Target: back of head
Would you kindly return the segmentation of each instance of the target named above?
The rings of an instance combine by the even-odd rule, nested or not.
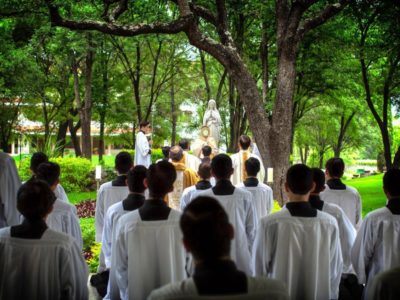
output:
[[[218,154],[212,159],[211,164],[211,169],[214,175],[217,179],[228,179],[231,175],[233,171],[231,158],[228,155],[224,154]]]
[[[389,169],[385,174],[383,178],[383,187],[385,191],[385,192],[389,194],[391,198],[395,198],[400,197],[400,170],[398,169]]]
[[[315,183],[315,187],[313,193],[319,193],[323,191],[325,187],[325,175],[323,171],[321,169],[317,168],[312,168],[313,182]]]
[[[201,179],[207,180],[208,179],[211,177],[211,165],[208,163],[201,163],[198,170],[198,175],[199,175]]]
[[[49,186],[52,186],[58,182],[60,174],[60,168],[58,164],[51,162],[44,162],[38,166],[36,176],[37,179],[45,181]]]
[[[149,125],[151,123],[148,121],[142,121],[141,123],[140,121],[139,128],[140,129]]]
[[[42,219],[50,212],[53,205],[56,199],[55,195],[51,190],[49,186],[46,182],[40,180],[34,179],[22,185],[19,190],[17,196],[17,208],[24,217],[29,220],[37,220]]]
[[[342,177],[344,173],[345,165],[344,161],[340,158],[330,158],[326,163],[325,167],[330,177],[335,178],[340,178]]]
[[[210,156],[212,152],[212,148],[210,146],[206,145],[202,147],[202,153],[204,157],[206,157]]]
[[[257,175],[260,170],[260,162],[257,158],[251,157],[245,161],[245,168],[248,176],[257,176]]]
[[[48,162],[48,157],[45,153],[41,152],[37,152],[32,155],[30,163],[30,170],[35,174],[37,173],[37,169],[40,164],[46,162]]]
[[[133,165],[133,161],[132,156],[127,152],[123,151],[118,153],[115,159],[115,168],[119,174],[127,174],[127,172],[131,169]]]
[[[143,193],[146,189],[143,182],[146,177],[147,172],[147,168],[141,165],[137,165],[128,171],[127,175],[127,179],[128,185],[130,192]]]
[[[241,135],[239,139],[239,144],[241,148],[241,149],[246,150],[250,147],[251,143],[251,140],[249,136],[245,135]]]
[[[181,160],[183,156],[183,149],[179,146],[176,145],[171,148],[169,152],[169,156],[172,161],[176,162]]]
[[[181,141],[180,139],[179,146],[184,150],[189,150],[189,141],[186,139],[182,139]]]
[[[183,211],[180,221],[180,226],[183,233],[183,239],[196,260],[212,261],[229,255],[231,238],[233,238],[231,228],[227,214],[217,200],[211,197],[201,196],[194,199]]]
[[[293,194],[304,195],[310,192],[313,186],[313,176],[312,172],[310,168],[303,164],[297,164],[290,167],[287,172],[286,181],[288,187]]]
[[[162,149],[162,151],[164,158],[169,158],[169,152],[171,147],[169,146],[164,146],[160,149]]]
[[[175,181],[177,176],[176,171],[173,165],[166,161],[161,161],[157,163],[150,165],[146,176],[150,197],[155,198],[162,198],[173,189],[173,185]]]

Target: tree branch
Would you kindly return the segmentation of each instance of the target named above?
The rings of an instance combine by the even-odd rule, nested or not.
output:
[[[306,19],[300,27],[297,33],[297,35],[300,39],[301,40],[303,36],[311,30],[321,25],[336,15],[343,10],[346,5],[351,1],[349,0],[339,0],[339,2],[333,4],[329,4],[323,9],[317,15],[312,18],[308,19]]]
[[[95,21],[91,20],[76,21],[74,20],[64,19],[60,14],[58,9],[51,0],[46,0],[47,5],[50,13],[50,19],[53,26],[59,26],[68,28],[74,30],[96,30],[100,32],[120,36],[135,36],[143,34],[159,33],[168,34],[175,34],[186,30],[193,17],[192,13],[181,15],[178,19],[167,23],[162,23],[158,22],[149,24],[123,25],[119,24]]]

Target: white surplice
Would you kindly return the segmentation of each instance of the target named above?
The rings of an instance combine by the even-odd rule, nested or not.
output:
[[[150,145],[145,134],[141,131],[140,130],[136,136],[135,149],[134,165],[142,165],[146,167],[147,168],[150,166],[151,162]]]
[[[350,187],[346,185],[346,190],[336,190],[330,189],[328,185],[325,185],[325,190],[319,194],[322,201],[338,205],[344,211],[354,227],[358,230],[360,226],[362,218],[362,207],[361,198],[358,192],[355,188]]]
[[[253,247],[253,268],[256,276],[262,275],[280,280],[287,285],[291,299],[337,299],[342,271],[342,259],[337,221],[333,217],[326,213],[318,211],[316,217],[293,217],[287,208],[283,207],[281,211],[267,216],[261,219]]]
[[[232,259],[236,264],[238,269],[244,272],[248,275],[251,275],[251,253],[256,230],[257,216],[253,202],[251,193],[241,188],[235,188],[233,195],[215,195],[211,188],[198,194],[198,196],[209,196],[215,198],[224,208],[229,218],[229,222],[234,226],[234,238],[232,242],[231,251],[230,255]]]
[[[183,211],[187,205],[201,193],[205,191],[205,190],[196,189],[196,187],[195,185],[187,188],[183,191],[180,201],[180,210]]]
[[[21,185],[21,183],[16,167],[14,159],[4,152],[0,152],[0,228],[7,226],[16,225],[20,223],[20,214],[17,209],[16,205],[17,201],[17,192]]]
[[[271,213],[274,205],[273,198],[273,192],[271,188],[267,185],[260,182],[259,182],[257,186],[253,187],[247,187],[242,183],[238,184],[237,187],[245,189],[251,193],[253,197],[253,200],[257,215],[257,219],[259,220],[263,217]]]
[[[87,266],[82,256],[81,251],[73,238],[65,234],[48,229],[45,231],[40,239],[27,239],[10,237],[10,227],[0,229],[0,299],[19,299],[42,300],[64,299],[77,300],[83,300],[88,299],[87,283],[88,271]]]
[[[187,152],[189,151],[184,151],[185,159],[185,164],[186,168],[189,168],[193,170],[197,173],[199,167],[201,163],[201,160],[197,157],[189,153]]]
[[[262,161],[257,155],[253,154],[248,150],[240,150],[239,152],[230,156],[232,160],[232,164],[234,171],[233,175],[231,176],[231,180],[233,185],[237,185],[241,183],[245,178],[242,178],[242,172],[244,168],[245,161],[243,161],[243,152],[247,152],[247,157],[250,158],[252,157],[258,159],[260,162],[260,170],[257,175],[257,179],[258,179],[260,183],[263,183],[265,178],[265,169]]]
[[[155,289],[169,283],[178,282],[186,278],[185,264],[186,262],[186,254],[182,242],[182,235],[179,226],[180,213],[172,208],[167,220],[151,221],[142,221],[138,210],[133,211],[126,214],[119,219],[116,230],[116,236],[113,245],[111,267],[111,272],[115,272],[116,280],[122,299],[126,299],[135,300],[144,299]]]
[[[76,208],[74,205],[67,203],[57,198],[53,205],[53,209],[49,215],[47,216],[46,223],[48,227],[56,231],[65,233],[72,236],[76,241],[80,249],[84,248],[83,247],[82,233]]]
[[[96,242],[100,243],[102,240],[102,236],[104,224],[104,218],[107,211],[110,206],[125,199],[129,195],[129,190],[127,186],[112,186],[112,181],[105,183],[101,185],[98,191],[97,196],[95,214],[96,236]]]
[[[61,184],[59,184],[55,187],[57,188],[53,191],[57,198],[65,202],[69,203],[69,200],[65,191]]]
[[[286,287],[283,283],[277,280],[261,277],[257,278],[251,277],[247,277],[247,294],[225,296],[225,298],[221,295],[222,299],[229,299],[232,297],[237,297],[234,299],[249,299],[253,295],[261,295],[265,297],[262,299],[277,300],[285,300],[289,299]],[[195,299],[198,295],[199,300],[204,298],[199,295],[193,278],[190,278],[178,283],[169,284],[152,292],[148,298],[148,300],[159,300],[182,299],[189,297]]]
[[[386,206],[368,213],[365,218],[358,233],[352,249],[351,256],[353,267],[358,277],[359,283],[369,283],[377,273],[396,267],[400,266],[400,215],[393,214]]]
[[[338,206],[334,204],[325,202],[322,208],[322,211],[327,213],[334,217],[337,221],[339,230],[339,235],[341,247],[343,262],[343,273],[354,273],[351,262],[351,250],[355,240],[356,236],[356,231],[354,227],[342,209]]]

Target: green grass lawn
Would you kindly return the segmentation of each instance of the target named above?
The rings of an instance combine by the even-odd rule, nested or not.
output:
[[[362,201],[362,211],[364,216],[369,212],[378,208],[385,206],[386,202],[386,197],[382,189],[383,183],[382,184],[383,174],[376,175],[360,178],[353,179],[344,181],[346,184],[355,188],[359,191]]]
[[[83,201],[90,199],[94,200],[95,198],[96,200],[96,191],[91,191],[93,192],[81,192],[77,193],[77,192],[68,193],[68,198],[71,204],[77,204]]]

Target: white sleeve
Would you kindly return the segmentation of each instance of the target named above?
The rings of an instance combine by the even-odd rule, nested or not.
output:
[[[148,155],[150,149],[148,141],[145,135],[141,132],[138,134],[138,138],[137,143],[138,149],[141,155],[144,156]]]
[[[103,190],[104,189],[100,188],[97,196],[95,212],[95,222],[96,232],[95,241],[99,243],[102,241],[102,234],[104,223],[104,197]]]
[[[117,285],[120,292],[121,299],[128,299],[128,260],[127,253],[128,249],[126,249],[126,243],[124,233],[121,229],[124,228],[117,228],[116,233],[116,238],[113,245],[112,256],[111,260],[112,260],[110,272],[114,272],[115,276],[115,280]],[[115,287],[111,287],[111,289],[115,289]]]
[[[255,238],[253,245],[252,258],[252,266],[253,276],[265,276],[268,274],[267,265],[269,264],[268,255],[266,244],[266,228],[264,227],[262,222],[259,222]]]
[[[265,169],[263,163],[261,159],[261,157],[256,157],[260,162],[260,170],[258,174],[257,173],[257,177],[259,181],[259,182],[264,183],[265,177]]]
[[[339,231],[337,223],[334,230],[332,233],[331,242],[331,254],[330,269],[331,275],[330,273],[331,282],[330,286],[331,288],[330,295],[330,299],[339,299],[339,288],[343,267],[343,263],[341,250],[340,245],[341,247],[339,236]]]
[[[271,214],[274,206],[273,191],[271,188],[269,191],[269,196],[268,198],[270,199],[266,200],[270,203],[269,204],[268,214]]]
[[[111,260],[111,255],[112,235],[112,217],[110,209],[107,212],[105,217],[103,230],[102,237],[102,242],[101,251],[103,252],[105,261],[106,268],[110,268]]]
[[[356,218],[355,223],[356,221],[356,229],[358,230],[360,228],[362,220],[362,205],[361,198],[358,192],[357,193],[357,205]]]
[[[370,261],[372,258],[374,249],[373,234],[369,219],[367,217],[362,223],[361,227],[357,234],[354,244],[351,251],[351,259],[353,266],[355,272],[358,278],[360,284],[366,283],[367,279],[367,268],[369,267]]]
[[[76,299],[83,300],[88,299],[87,278],[88,280],[88,270],[87,266],[77,245],[74,240],[71,243],[69,248],[65,254],[65,256],[61,265],[62,267],[61,275],[62,293],[67,293],[68,295],[65,299]]]
[[[246,202],[247,207],[246,224],[245,223],[246,229],[246,233],[248,241],[249,252],[251,253],[252,252],[253,244],[256,232],[257,220],[257,216],[255,208],[254,203],[252,200],[252,196],[253,197],[251,193],[246,191],[246,196],[247,204]]]
[[[73,212],[71,212],[70,215],[69,219],[70,219],[69,223],[70,227],[70,233],[75,239],[78,245],[81,250],[83,249],[83,244],[82,233],[80,225],[78,216]]]
[[[187,205],[190,197],[190,194],[187,189],[191,188],[189,187],[183,191],[180,201],[180,208],[182,212]]]
[[[343,271],[346,273],[352,273],[351,262],[351,250],[355,240],[356,236],[356,232],[354,227],[344,212],[344,211],[339,208],[342,212],[340,216],[339,228],[340,232],[339,234],[340,238],[341,247],[343,260],[343,264],[345,268]]]

